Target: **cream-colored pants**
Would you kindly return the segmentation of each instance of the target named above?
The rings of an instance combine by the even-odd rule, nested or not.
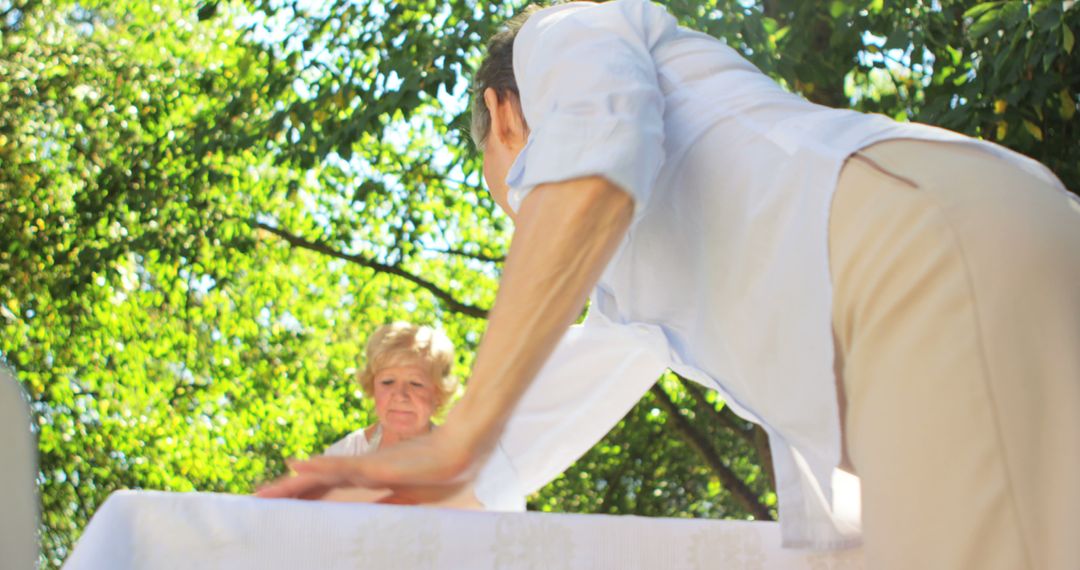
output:
[[[970,145],[901,140],[875,144],[847,160],[832,208],[830,251],[835,290],[834,324],[846,409],[844,416],[846,451],[862,482],[865,549],[868,569],[1032,569],[1080,570],[1080,204],[1011,164]]]

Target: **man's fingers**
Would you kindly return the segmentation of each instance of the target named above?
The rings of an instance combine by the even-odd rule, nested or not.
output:
[[[316,500],[321,499],[327,495],[327,493],[333,488],[323,485],[310,486],[302,492],[295,496],[297,499],[306,500]]]
[[[263,498],[308,498],[313,495],[320,496],[326,493],[333,485],[324,477],[313,474],[300,474],[279,479],[256,490],[255,496]]]
[[[419,504],[418,501],[411,499],[408,497],[398,493],[391,493],[385,497],[378,499],[376,503],[384,504],[405,505],[412,505]]]
[[[455,454],[457,450],[445,440],[436,440],[431,435],[395,445],[392,449],[360,457],[335,457],[317,456],[304,461],[290,460],[286,464],[296,475],[280,479],[258,490],[256,496],[268,498],[321,498],[335,488],[395,489],[395,493],[379,502],[398,504],[413,504],[440,501],[452,495],[461,484],[462,458]]]
[[[350,469],[352,463],[351,458],[333,457],[314,457],[303,461],[297,460],[288,462],[288,466],[297,473],[319,473],[343,471]]]
[[[412,487],[405,489],[397,489],[388,495],[376,501],[377,503],[404,505],[416,505],[432,503],[436,503],[452,495],[453,491],[449,489],[440,487],[432,488],[418,488]]]
[[[296,493],[300,488],[292,478],[287,480],[280,480],[264,485],[257,489],[254,495],[261,498],[289,498],[294,497]]]
[[[355,458],[341,457],[317,457],[304,461],[293,462],[289,465],[297,474],[301,474],[322,477],[333,482],[334,486],[359,486],[371,488],[379,488],[385,486],[386,480],[370,476],[369,461],[364,457]]]
[[[260,488],[255,492],[255,496],[265,498],[288,498],[317,499],[322,497],[333,488],[356,487],[379,488],[383,486],[363,475],[363,461],[359,461],[355,458],[333,457],[317,457],[306,461],[290,460],[286,464],[295,474],[281,478]]]
[[[472,488],[458,484],[451,485],[428,485],[406,486],[393,488],[391,494],[378,500],[377,502],[390,504],[411,505],[430,504],[452,506],[473,506],[463,501],[456,501],[457,497],[464,491]]]

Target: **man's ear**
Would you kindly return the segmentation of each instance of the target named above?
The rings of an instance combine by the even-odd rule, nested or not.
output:
[[[494,88],[489,87],[484,90],[484,100],[491,119],[491,131],[488,136],[495,136],[499,143],[514,148],[523,146],[527,136],[527,129],[523,117],[518,97],[512,93],[507,93],[501,99]]]

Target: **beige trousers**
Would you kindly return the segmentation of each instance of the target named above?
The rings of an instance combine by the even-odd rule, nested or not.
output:
[[[843,389],[846,452],[862,481],[865,549],[868,569],[1055,569],[1080,570],[1080,204],[1013,165],[971,145],[900,140],[876,144],[850,158],[841,175],[830,221],[830,253],[834,285],[834,324]]]

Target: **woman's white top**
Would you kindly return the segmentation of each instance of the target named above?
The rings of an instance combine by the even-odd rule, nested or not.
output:
[[[366,428],[362,428],[349,434],[326,449],[323,455],[328,456],[357,456],[366,454],[377,450],[381,441],[382,435],[382,429],[381,424],[376,427],[370,441],[367,437],[366,433]]]
[[[601,4],[572,3],[551,7],[532,15],[515,40],[513,64],[530,136],[507,177],[514,210],[536,185],[602,174],[634,197],[635,213],[630,232],[593,293],[589,318],[565,337],[516,410],[488,471],[496,473],[507,493],[531,492],[556,476],[609,430],[667,367],[719,392],[735,412],[762,425],[771,438],[784,545],[826,548],[854,545],[859,537],[859,503],[833,496],[841,446],[833,366],[828,231],[831,198],[844,160],[860,148],[891,137],[975,143],[1045,179],[1056,180],[1043,166],[1002,148],[931,127],[897,123],[885,117],[820,107],[784,90],[720,40],[680,27],[664,9],[644,0],[618,0]]]

